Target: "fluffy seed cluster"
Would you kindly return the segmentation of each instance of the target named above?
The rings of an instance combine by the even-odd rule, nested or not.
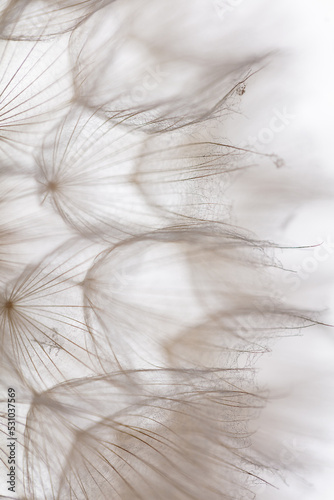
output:
[[[284,301],[287,271],[276,257],[275,224],[289,216],[290,204],[282,205],[277,194],[289,189],[298,204],[304,195],[291,189],[294,173],[286,174],[284,161],[274,152],[258,149],[242,141],[242,133],[235,124],[249,92],[252,101],[261,106],[256,90],[269,78],[275,40],[265,44],[251,15],[229,24],[218,15],[215,3],[204,0],[56,0],[5,0],[0,5],[0,285],[1,391],[14,386],[17,400],[16,495],[22,500],[245,500],[254,498],[254,486],[276,467],[276,458],[264,447],[252,446],[253,423],[266,402],[267,394],[256,384],[254,367],[259,356],[268,351],[275,338],[291,334],[320,321],[309,309]],[[272,203],[265,206],[272,232],[261,234],[262,222],[254,206],[272,184]],[[7,468],[6,414],[1,414],[1,462]],[[260,232],[239,222],[238,210],[253,214]]]

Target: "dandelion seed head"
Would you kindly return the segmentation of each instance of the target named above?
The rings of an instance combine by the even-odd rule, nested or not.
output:
[[[0,386],[18,387],[18,497],[33,500],[158,500],[253,500],[254,480],[259,482],[267,470],[287,469],[278,452],[260,432],[252,433],[267,402],[267,393],[257,385],[257,361],[278,340],[317,324],[312,302],[305,297],[301,308],[285,293],[290,284],[280,282],[284,269],[277,256],[283,249],[275,235],[281,219],[290,221],[290,206],[306,199],[310,180],[285,159],[285,151],[270,151],[277,133],[284,142],[292,114],[272,103],[285,80],[284,65],[290,55],[277,59],[277,47],[287,47],[289,15],[282,22],[265,6],[266,19],[259,30],[258,2],[240,2],[223,10],[213,0],[2,0],[0,7]],[[245,142],[248,131],[256,127],[269,102],[274,112],[266,127],[254,132]],[[280,422],[266,433],[280,437]],[[280,2],[272,11],[288,13]],[[0,446],[0,462],[6,465],[6,458]],[[263,145],[267,135],[274,140]]]

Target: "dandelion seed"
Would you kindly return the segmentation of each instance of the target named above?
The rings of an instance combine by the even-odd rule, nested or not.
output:
[[[93,13],[114,0],[83,0],[79,1],[67,0],[46,1],[30,0],[5,0],[0,9],[0,30],[1,38],[5,38],[13,40],[38,40],[50,38],[72,30],[86,19]]]
[[[242,458],[242,451],[235,448],[247,445],[248,437],[245,426],[250,417],[258,412],[264,401],[232,383],[236,374],[230,371],[225,372],[193,370],[147,370],[140,372],[129,372],[78,380],[56,386],[35,398],[28,415],[25,437],[26,492],[32,499],[36,493],[35,483],[40,484],[43,476],[43,486],[39,492],[39,498],[54,499],[72,496],[90,498],[99,494],[102,499],[117,496],[124,498],[167,498],[171,491],[176,498],[192,497],[199,499],[206,495],[210,498],[218,498],[225,489],[233,490],[233,479],[247,477],[247,454]],[[205,480],[199,470],[206,470],[207,475]],[[218,441],[214,441],[218,428],[220,437]],[[198,479],[192,484],[190,478],[196,477],[196,470]],[[51,427],[53,438],[49,438]],[[204,455],[208,461],[203,461]]]
[[[238,56],[238,47],[233,53],[231,36],[203,1],[197,2],[195,7],[193,2],[160,2],[158,6],[147,0],[137,0],[131,4],[115,2],[92,17],[87,24],[73,33],[70,46],[73,61],[75,86],[77,99],[91,108],[101,108],[111,120],[124,120],[152,132],[177,129],[228,113],[235,97],[235,90],[241,81],[246,79],[251,65],[255,66],[263,58],[253,54]],[[214,32],[208,33],[203,28],[206,22]],[[180,25],[179,20],[189,18],[193,21]],[[160,20],[158,27],[155,20],[157,15]],[[224,52],[216,49],[223,46]]]
[[[61,40],[46,42],[41,44],[37,41],[33,42],[0,41],[1,59],[2,72],[0,78],[0,158],[2,163],[11,165],[15,164],[31,166],[31,156],[34,146],[40,143],[42,137],[48,127],[52,128],[52,122],[59,117],[68,104],[72,96],[68,57],[66,51],[66,38]]]
[[[89,333],[85,325],[84,307],[81,301],[80,276],[84,275],[86,264],[95,256],[88,253],[93,249],[74,241],[70,246],[66,244],[35,266],[30,266],[12,283],[8,283],[2,293],[0,326],[2,341],[2,354],[13,362],[16,370],[34,387],[47,387],[54,381],[61,380],[76,373],[94,373],[94,367],[100,366],[92,339],[93,329]]]

